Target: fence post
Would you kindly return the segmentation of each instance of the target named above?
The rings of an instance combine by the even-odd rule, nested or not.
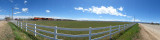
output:
[[[127,28],[129,28],[129,27],[127,23]]]
[[[92,31],[92,27],[89,27],[89,40],[91,40],[92,34],[91,36]]]
[[[110,24],[110,33],[109,31],[110,36],[110,40],[113,40],[111,39],[112,35],[112,26]]]
[[[124,25],[124,31],[125,29],[125,23]]]
[[[57,40],[57,26],[55,26],[54,35],[54,40]]]
[[[18,22],[18,28],[19,26],[19,20]]]
[[[119,24],[119,33],[121,28]]]
[[[36,23],[35,25],[35,37],[36,35]]]
[[[22,28],[22,21],[21,23],[21,30]]]
[[[18,24],[17,25],[18,21],[16,21],[16,22],[16,27]]]
[[[27,30],[27,21],[26,23],[26,32]]]

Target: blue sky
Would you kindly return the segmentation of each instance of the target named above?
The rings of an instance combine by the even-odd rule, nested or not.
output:
[[[133,18],[135,15],[136,21],[147,22],[160,22],[160,16],[159,18],[160,10],[159,12],[160,6],[160,1],[158,0],[93,0],[95,1],[91,0],[0,0],[0,16],[1,18],[10,14],[11,14],[11,9],[14,8],[14,16],[17,17],[27,17],[36,16],[45,17],[62,18],[72,19],[81,20],[93,20],[110,21],[133,21]]]

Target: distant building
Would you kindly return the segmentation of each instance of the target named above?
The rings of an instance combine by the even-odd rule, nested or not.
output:
[[[34,17],[33,20],[52,20],[52,18],[46,18]]]

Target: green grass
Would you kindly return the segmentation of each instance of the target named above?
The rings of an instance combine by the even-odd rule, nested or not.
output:
[[[119,36],[116,40],[131,40],[135,37],[138,37],[137,33],[138,35],[140,28],[137,23],[136,25],[135,25],[124,32],[120,34],[120,38]]]
[[[91,28],[99,27],[103,27],[113,25],[111,26],[116,25],[128,24],[128,22],[110,22],[96,21],[27,21],[27,22],[40,25],[53,26],[55,26],[67,28],[86,28],[93,27]]]
[[[35,38],[35,37],[28,33],[22,30],[18,27],[12,23],[10,22],[8,23],[12,29],[13,32],[15,36],[15,40],[39,40]]]
[[[39,25],[51,26],[55,26],[67,28],[86,28],[93,27],[91,28],[103,27],[107,27],[111,25],[112,26],[121,25],[125,24],[129,24],[129,22],[109,22],[95,21],[23,21],[25,22]],[[83,34],[89,34],[89,31],[70,31],[62,30],[58,30],[58,33],[70,34],[74,35]],[[72,37],[68,37],[58,36],[58,39],[73,40],[88,40],[88,37],[82,37],[78,38],[74,37],[70,38]],[[96,33],[106,31],[110,29],[103,29],[101,30],[96,30],[92,31],[92,33]],[[38,27],[36,28],[41,29],[54,32],[54,29],[42,28],[43,27]],[[110,33],[106,33],[104,34],[93,36],[92,35],[92,39],[95,38],[103,36],[107,34],[108,34]],[[55,35],[46,33],[38,31],[36,31],[42,34],[46,34],[45,35],[53,37]],[[40,36],[37,36],[37,38],[44,40],[49,40]],[[100,39],[102,40],[109,39],[109,37],[105,37],[107,38]],[[35,34],[31,32],[30,32],[28,33]],[[27,25],[33,27],[35,26]]]

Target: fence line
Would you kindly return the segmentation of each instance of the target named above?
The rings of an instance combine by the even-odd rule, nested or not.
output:
[[[111,26],[111,24],[109,27],[105,27],[93,28],[92,27],[86,28],[63,28],[55,26],[54,27],[48,26],[44,26],[35,24],[31,24],[26,22],[26,23],[18,21],[10,21],[15,24],[19,27],[21,27],[21,29],[25,29],[26,32],[28,30],[34,33],[34,36],[39,35],[46,38],[56,40],[60,40],[62,39],[58,39],[57,36],[61,36],[70,37],[89,37],[89,40],[98,40],[103,38],[109,36],[111,40],[111,36],[114,34],[126,29],[136,24],[137,23],[127,24],[115,26]],[[67,34],[57,33],[57,30],[62,30],[75,31],[89,31],[89,34],[73,35],[69,34]],[[36,28],[38,27],[42,27],[47,28],[54,29],[54,32],[44,30]],[[93,30],[98,30],[105,29],[108,28],[109,28],[109,30],[101,32],[96,33],[92,33]],[[47,33],[55,35],[54,36],[54,37],[47,36],[37,32],[38,31],[44,32]],[[104,33],[108,33],[109,31],[109,34],[96,38],[91,39],[93,38],[90,37],[97,35],[104,34]],[[27,25],[31,25],[35,27],[34,28],[29,26]],[[118,27],[118,29],[117,28],[115,29],[111,29],[115,27]],[[24,28],[23,25],[23,24],[25,24]],[[114,31],[116,32],[111,33],[113,32],[112,31]],[[117,31],[115,31],[115,30],[119,30]],[[19,24],[20,24],[20,25],[19,26]],[[121,27],[122,26],[124,27]],[[28,29],[29,28],[31,29]],[[32,29],[34,30],[31,30]],[[121,31],[121,29],[122,29],[122,30]]]

